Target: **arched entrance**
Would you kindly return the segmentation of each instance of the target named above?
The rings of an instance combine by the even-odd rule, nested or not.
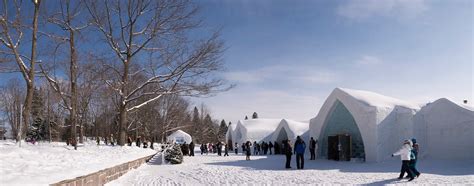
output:
[[[282,127],[279,132],[278,137],[277,135],[276,141],[280,144],[281,144],[283,140],[287,140],[288,139],[288,135],[285,128],[283,127]]]
[[[336,100],[327,117],[325,122],[322,127],[321,134],[319,138],[319,145],[318,153],[319,157],[321,157],[339,160],[341,156],[343,160],[350,160],[350,158],[356,158],[365,161],[365,156],[364,145],[362,137],[359,129],[352,115],[342,102]]]

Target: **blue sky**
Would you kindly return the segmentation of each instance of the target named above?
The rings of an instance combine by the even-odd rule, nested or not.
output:
[[[335,87],[340,87],[367,90],[414,102],[428,102],[444,96],[458,102],[467,99],[473,101],[473,2],[459,0],[451,1],[396,0],[300,1],[257,1],[205,0],[200,2],[202,16],[206,25],[212,28],[221,27],[223,38],[228,48],[224,56],[227,68],[223,76],[237,84],[237,88],[210,98],[194,100],[206,103],[215,117],[234,122],[256,111],[261,117],[280,118],[287,118],[304,121],[316,116],[325,99]]]
[[[257,111],[260,117],[269,118],[287,118],[302,121],[306,121],[316,116],[326,98],[334,88],[341,87],[373,91],[393,97],[415,102],[428,102],[442,97],[446,97],[458,102],[467,99],[474,104],[473,55],[474,51],[473,20],[474,2],[467,0],[435,0],[431,1],[417,0],[324,0],[318,1],[294,0],[200,0],[195,2],[202,8],[199,15],[203,20],[205,29],[215,30],[220,29],[227,48],[223,57],[227,71],[220,74],[229,81],[238,85],[236,88],[210,98],[192,99],[195,104],[205,103],[211,111],[214,118],[233,122]],[[21,78],[19,74],[0,74],[0,85],[13,76]]]

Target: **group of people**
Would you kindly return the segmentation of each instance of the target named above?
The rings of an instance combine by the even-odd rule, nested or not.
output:
[[[206,155],[210,153],[217,153],[217,155],[222,156],[222,149],[223,151],[224,149],[224,154],[223,156],[229,156],[228,152],[229,150],[229,145],[225,143],[221,142],[216,142],[218,143],[210,143],[204,144],[206,143],[201,144],[200,149],[201,151],[201,155],[206,154]]]
[[[184,143],[180,145],[181,150],[184,156],[194,156],[194,149],[195,145],[193,141],[191,141],[188,145],[187,142],[184,142]]]
[[[142,140],[141,136],[137,136],[134,142],[131,137],[129,136],[127,139],[127,145],[130,146],[135,142],[135,145],[138,147],[148,148],[154,149],[154,142],[153,138],[151,139],[153,140],[149,141],[145,138]],[[103,140],[106,146],[107,145],[115,146],[116,142],[116,139],[113,134],[110,134],[110,136],[103,137]],[[100,145],[101,137],[96,137],[96,141],[97,145]]]
[[[404,177],[410,179],[407,181],[412,181],[415,177],[417,178],[419,177],[421,173],[417,170],[416,166],[417,162],[419,149],[419,145],[417,144],[416,139],[412,138],[414,139],[409,140],[405,140],[401,148],[396,152],[392,154],[392,158],[394,156],[400,156],[400,157],[402,161],[401,171],[399,176],[398,179],[403,179],[405,174],[406,172],[408,176]]]
[[[274,148],[276,154],[285,154],[286,158],[285,168],[291,168],[291,158],[294,153],[296,155],[296,159],[297,169],[304,169],[304,155],[306,148],[306,144],[299,135],[292,147],[290,140],[282,140],[281,145],[277,142],[273,142],[275,143],[269,142],[270,143],[263,142],[259,145],[255,140],[253,144],[254,151],[254,155],[259,155],[263,150],[263,154],[266,155],[268,150],[272,155],[272,148]],[[246,156],[246,160],[250,160],[252,142],[248,141],[242,145],[242,149]],[[310,148],[311,156],[310,160],[315,160],[315,151],[317,143],[311,136],[310,143]],[[237,148],[235,151],[237,155]],[[237,142],[236,145],[237,147]]]

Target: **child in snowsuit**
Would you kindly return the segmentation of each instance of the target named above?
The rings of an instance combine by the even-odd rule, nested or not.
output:
[[[399,176],[398,179],[403,179],[403,176],[405,172],[407,172],[410,179],[407,181],[412,181],[414,178],[414,174],[410,168],[409,167],[410,158],[411,154],[411,150],[412,144],[410,140],[405,140],[403,146],[396,152],[392,154],[392,158],[394,156],[400,155],[402,162],[401,171]]]

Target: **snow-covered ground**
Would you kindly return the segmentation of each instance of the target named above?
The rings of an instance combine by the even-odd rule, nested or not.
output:
[[[35,145],[23,143],[21,148],[12,141],[2,141],[0,143],[0,185],[46,185],[64,180],[73,178],[84,175],[110,167],[156,153],[155,150],[139,148],[134,146],[130,147],[126,146],[122,147],[116,145],[115,147],[102,145],[98,146],[92,141],[83,145],[79,146],[77,151],[63,143],[53,142],[55,143],[40,143]]]
[[[252,156],[250,161],[245,161],[245,156],[232,154],[228,157],[222,157],[211,154],[202,156],[197,152],[195,157],[185,157],[185,163],[177,165],[160,165],[160,158],[131,171],[120,178],[107,184],[108,185],[209,185],[282,185],[309,184],[369,184],[373,185],[394,184],[455,184],[470,185],[474,184],[474,161],[445,161],[421,160],[418,166],[421,176],[411,182],[396,179],[398,176],[401,162],[396,158],[392,161],[380,163],[370,163],[340,162],[325,160],[305,160],[305,170],[296,170],[295,160],[294,155],[292,161],[292,169],[284,169],[285,157],[281,155],[259,156]]]

